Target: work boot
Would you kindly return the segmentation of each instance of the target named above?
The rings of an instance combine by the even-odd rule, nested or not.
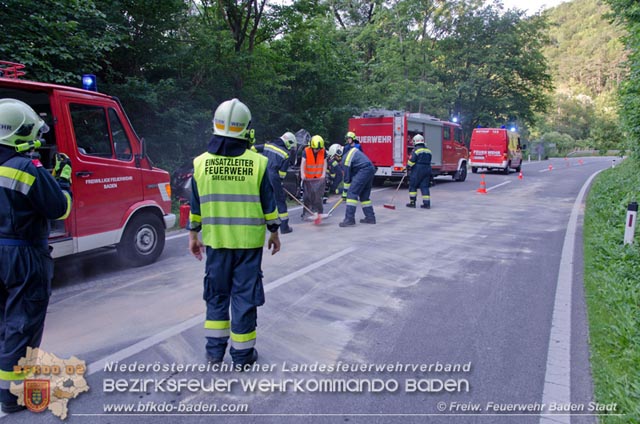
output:
[[[280,230],[281,234],[287,234],[292,232],[293,230],[288,224],[288,219],[286,220],[281,221]]]
[[[1,411],[6,414],[15,413],[26,409],[26,407],[17,403],[17,396],[13,395],[8,389],[0,389]]]
[[[416,204],[415,200],[411,200],[407,205],[406,203],[406,207],[412,208],[416,208]]]
[[[423,202],[423,203],[420,207],[424,209],[430,209],[430,201],[425,201],[427,202]]]
[[[16,401],[13,401],[9,402],[2,402],[1,411],[6,414],[9,414],[19,412],[26,409],[26,406],[20,405]]]
[[[234,361],[234,367],[236,371],[244,372],[244,371],[248,370],[250,366],[254,364],[257,361],[258,357],[258,352],[254,347],[250,358],[246,362],[240,363],[235,363]]]
[[[223,362],[223,357],[219,357],[208,354],[205,356],[207,357],[207,361],[211,364],[219,364]]]
[[[369,224],[376,224],[376,220],[374,216],[369,216],[362,219],[360,219],[360,223]]]
[[[350,205],[348,204],[346,208],[344,220],[338,225],[341,227],[347,227],[354,226],[356,225],[355,220],[356,207],[354,205]]]

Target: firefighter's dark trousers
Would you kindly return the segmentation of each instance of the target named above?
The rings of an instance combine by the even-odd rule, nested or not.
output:
[[[231,340],[230,353],[235,364],[245,364],[252,356],[256,340],[257,307],[263,305],[265,301],[261,267],[263,248],[249,249],[214,249],[207,246],[206,274],[204,281],[204,299],[206,303],[206,317],[205,328],[207,332],[207,352],[211,357],[221,359],[224,355],[228,341]]]
[[[283,187],[282,180],[279,175],[277,170],[268,169],[267,174],[274,193],[279,217],[281,221],[288,220],[289,218],[288,213],[287,202],[286,204],[287,197],[284,191]]]
[[[331,186],[330,184],[329,190],[330,194],[339,194],[337,190],[338,190],[339,187],[343,180],[344,172],[342,164],[338,164],[340,165],[335,166],[332,170],[335,174],[331,181]]]
[[[375,218],[373,207],[370,197],[372,187],[375,173],[375,168],[371,167],[359,171],[353,176],[350,184],[347,193],[345,220],[351,222],[355,221],[355,213],[359,201],[362,207],[365,218]]]
[[[9,246],[0,239],[0,401],[5,402],[15,400],[14,396],[8,390],[12,381],[19,383],[26,376],[14,373],[14,367],[26,353],[27,347],[38,348],[42,338],[45,318],[51,291],[51,281],[53,274],[53,262],[47,247],[19,246]]]
[[[409,196],[411,201],[415,202],[417,198],[417,189],[420,188],[423,204],[427,206],[430,205],[430,194],[431,166],[424,166],[417,164],[411,168],[411,171],[409,181]]]

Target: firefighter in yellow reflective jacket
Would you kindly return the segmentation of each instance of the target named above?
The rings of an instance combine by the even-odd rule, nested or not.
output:
[[[28,376],[13,369],[21,358],[26,356],[27,348],[38,348],[42,338],[46,313],[51,291],[51,280],[53,276],[53,263],[48,245],[49,229],[49,220],[67,218],[71,209],[71,164],[67,155],[57,154],[54,178],[38,160],[27,157],[24,153],[41,145],[40,134],[48,131],[48,127],[31,107],[19,100],[6,98],[0,100],[0,399],[3,413],[13,413],[25,408],[17,403],[17,398],[9,390],[12,381],[18,384]]]
[[[204,299],[206,303],[207,357],[212,364],[222,362],[229,339],[231,343],[230,353],[236,368],[241,369],[255,362],[258,356],[255,346],[256,338],[257,307],[265,303],[262,280],[261,263],[266,230],[271,232],[267,247],[275,254],[280,250],[280,241],[278,237],[279,219],[272,187],[266,175],[267,158],[246,148],[246,138],[251,119],[250,109],[236,98],[224,102],[216,109],[213,122],[214,134],[206,152],[194,159],[194,167],[189,228],[189,250],[200,261],[206,245],[206,274],[204,280]],[[202,232],[202,242],[198,238],[198,232]]]

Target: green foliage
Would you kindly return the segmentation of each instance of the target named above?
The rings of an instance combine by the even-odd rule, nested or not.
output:
[[[331,16],[319,15],[313,18],[297,23],[296,29],[271,44],[281,59],[280,71],[287,76],[277,97],[281,105],[288,105],[284,114],[276,110],[271,111],[269,120],[278,123],[281,128],[297,129],[305,128],[313,134],[321,134],[328,141],[341,139],[349,116],[358,110],[349,106],[354,99],[357,92],[355,85],[356,74],[354,68],[355,58],[335,26]]]
[[[330,140],[341,140],[350,116],[372,107],[419,111],[446,119],[455,113],[461,117],[468,137],[474,125],[529,124],[546,106],[551,81],[542,49],[546,42],[547,20],[542,14],[528,17],[518,10],[503,10],[499,2],[487,5],[481,0],[402,0],[392,3],[375,0],[334,1],[302,0],[277,5],[263,0],[240,0],[236,2],[168,0],[95,0],[91,2],[49,1],[0,2],[0,6],[15,18],[1,21],[7,37],[0,42],[0,57],[26,62],[36,80],[73,82],[86,69],[98,75],[100,90],[120,97],[140,135],[146,137],[150,151],[159,164],[171,168],[202,150],[210,136],[211,113],[220,102],[236,96],[250,106],[258,140],[271,139],[284,131],[305,128]],[[35,19],[29,11],[38,9],[45,16],[56,16],[61,23],[40,22],[44,36],[19,30],[20,21]],[[69,51],[74,51],[73,60],[53,61],[54,57]],[[5,54],[17,45],[23,45],[20,57]],[[610,127],[601,125],[600,138]],[[35,42],[42,48],[32,49]]]
[[[537,15],[524,19],[522,11],[512,10],[502,13],[491,4],[478,9],[460,9],[453,32],[440,43],[444,52],[442,73],[444,84],[453,95],[452,113],[462,114],[462,122],[467,134],[477,125],[488,126],[516,123],[520,126],[533,123],[535,112],[545,111],[547,104],[546,92],[551,88],[551,78],[547,71],[547,64],[541,50],[546,41],[545,34],[547,22],[544,16]]]
[[[575,141],[570,135],[557,132],[549,132],[545,133],[541,140],[547,147],[547,151],[546,154],[553,155],[565,155],[571,151],[575,146]]]
[[[552,23],[549,29],[550,44],[544,48],[544,53],[548,57],[550,66],[557,88],[560,92],[587,95],[591,97],[617,90],[625,75],[625,69],[623,65],[625,58],[624,46],[620,38],[625,35],[624,31],[609,22],[610,7],[600,0],[576,0],[560,5],[549,12],[549,18]]]
[[[626,129],[629,133],[629,146],[639,159],[640,157],[640,39],[640,3],[633,0],[607,0],[607,3],[612,7],[616,21],[624,26],[628,33],[625,39],[625,43],[629,51],[628,64],[630,70],[628,79],[625,82],[620,92],[620,101],[622,117]]]
[[[568,135],[575,140],[572,148],[593,148],[603,151],[610,149],[622,149],[624,136],[620,123],[617,104],[611,100],[626,73],[623,64],[625,57],[624,46],[620,39],[625,32],[610,23],[608,19],[611,9],[600,0],[575,0],[562,4],[547,13],[550,21],[549,35],[551,42],[544,49],[557,88],[552,96],[553,107],[549,108],[549,113],[539,116],[536,126],[532,131],[533,137],[540,138],[550,131]]]
[[[0,59],[27,64],[28,78],[41,81],[78,85],[81,73],[94,73],[108,65],[108,54],[114,50],[122,38],[118,27],[111,24],[93,1],[61,0],[5,0],[0,3],[0,34]]]
[[[631,202],[640,200],[640,164],[636,161],[629,159],[615,168],[606,171],[597,178],[589,194],[585,216],[584,235],[585,267],[585,285],[590,327],[591,365],[595,386],[595,400],[601,403],[618,403],[617,413],[626,414],[621,417],[601,417],[600,422],[604,424],[615,423],[636,423],[640,421],[640,385],[638,379],[640,372],[640,313],[638,307],[640,303],[640,286],[637,281],[640,270],[640,240],[637,233],[634,245],[622,245],[627,205]]]
[[[554,103],[553,107],[554,113],[547,117],[546,122],[541,126],[547,131],[553,131],[568,135],[574,140],[584,140],[588,138],[593,120],[595,115],[593,100],[588,96],[584,95],[574,96],[558,93],[554,98]]]

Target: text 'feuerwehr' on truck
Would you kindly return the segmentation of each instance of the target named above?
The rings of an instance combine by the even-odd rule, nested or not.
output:
[[[370,158],[376,168],[376,180],[382,180],[388,178],[400,178],[405,172],[407,161],[410,157],[413,149],[412,138],[417,134],[423,135],[425,139],[425,145],[432,151],[432,176],[449,175],[456,181],[465,181],[467,174],[468,151],[463,141],[461,126],[456,123],[445,121],[423,113],[413,113],[380,109],[373,109],[349,119],[349,130],[355,133],[364,153]]]

